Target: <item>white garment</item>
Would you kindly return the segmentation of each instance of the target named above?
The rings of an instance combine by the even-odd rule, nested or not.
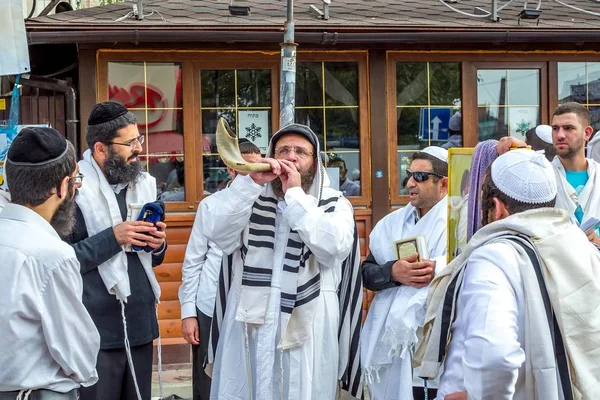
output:
[[[8,204],[10,204],[10,194],[0,189],[0,211]]]
[[[0,267],[0,336],[3,345],[0,354],[0,392],[27,389],[46,389],[65,393],[81,386],[89,386],[97,382],[96,360],[100,345],[100,338],[97,330],[82,302],[83,287],[79,263],[71,246],[63,242],[51,225],[38,214],[28,208],[14,204],[8,204],[0,215],[0,252],[2,259]]]
[[[600,131],[597,131],[592,138],[588,143],[587,148],[587,158],[589,159],[593,159],[597,162],[600,163]]]
[[[588,180],[581,194],[578,196],[574,188],[567,182],[565,169],[557,155],[552,162],[555,169],[558,190],[556,204],[556,208],[561,208],[567,210],[570,216],[572,222],[577,223],[574,213],[579,203],[584,213],[582,222],[592,217],[600,218],[600,163],[587,158],[588,166],[587,170],[588,174]]]
[[[110,186],[99,166],[93,158],[91,151],[87,149],[83,155],[83,159],[79,163],[80,172],[84,174],[86,182],[79,190],[76,201],[83,214],[89,237],[107,229],[123,222],[119,206],[116,198],[114,189]],[[98,266],[99,273],[108,291],[120,300],[126,301],[131,292],[125,250]],[[156,180],[144,171],[135,186],[127,189],[126,198],[127,205],[134,204],[142,205],[156,200]],[[157,301],[160,297],[160,288],[152,267],[152,254],[141,250],[137,254],[145,271]]]
[[[220,334],[211,389],[211,399],[262,400],[278,399],[299,400],[326,400],[335,398],[339,376],[338,371],[338,333],[340,316],[337,292],[341,277],[341,263],[349,255],[353,242],[354,221],[352,207],[348,201],[342,197],[338,200],[334,213],[325,213],[318,207],[316,198],[304,193],[301,188],[291,188],[285,193],[285,207],[278,207],[276,216],[274,260],[264,260],[274,265],[268,306],[264,325],[247,325],[235,319],[237,307],[245,307],[239,303],[242,273],[241,260],[234,260],[233,280],[228,299],[226,312]],[[310,337],[301,345],[281,353],[277,348],[282,336],[280,304],[282,263],[290,228],[296,230],[321,266],[321,289],[319,297],[314,300],[317,304]],[[224,254],[233,254],[239,258],[239,252],[233,252],[242,246],[253,204],[265,188],[254,183],[250,176],[238,176],[228,189],[213,194],[215,201],[202,203],[205,235],[222,249]],[[323,197],[328,198],[340,193],[324,186]]]
[[[452,337],[439,386],[438,399],[443,399],[446,394],[467,390],[470,399],[501,400],[526,400],[524,380],[525,360],[525,297],[522,279],[514,247],[504,243],[491,243],[477,249],[470,254],[457,304],[458,316],[452,327]]]
[[[397,287],[385,289],[377,293],[371,304],[363,330],[361,341],[361,359],[365,373],[365,381],[368,386],[371,400],[385,400],[412,399],[412,385],[423,386],[423,381],[419,379],[413,381],[412,352],[419,339],[417,332],[424,322],[428,287],[419,289],[405,285]],[[394,242],[400,239],[421,236],[426,238],[428,250],[428,258],[436,261],[436,271],[440,270],[446,265],[447,240],[446,235],[448,198],[444,197],[429,212],[419,219],[417,209],[410,204],[388,215],[378,222],[370,235],[370,250],[377,263],[381,265],[397,259],[394,246]],[[435,387],[435,382],[431,382],[429,387]]]
[[[181,318],[197,317],[196,307],[205,315],[212,317],[214,308],[222,256],[222,252],[214,242],[208,240],[203,231],[203,221],[209,217],[202,214],[208,209],[199,205],[188,243],[182,268],[182,284],[179,290],[179,298],[181,305]],[[201,203],[214,201],[211,196],[204,199]]]

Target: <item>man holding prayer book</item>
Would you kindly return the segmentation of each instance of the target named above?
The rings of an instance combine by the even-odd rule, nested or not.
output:
[[[361,358],[365,380],[372,400],[408,400],[424,398],[426,382],[416,380],[413,387],[412,352],[419,340],[417,332],[424,322],[428,285],[435,273],[445,266],[447,247],[446,237],[447,225],[448,151],[440,147],[431,146],[414,153],[410,167],[407,171],[410,203],[405,207],[389,214],[377,223],[370,235],[370,254],[362,264],[363,283],[366,288],[378,292],[370,307],[361,338]],[[430,398],[436,397],[430,390]]]

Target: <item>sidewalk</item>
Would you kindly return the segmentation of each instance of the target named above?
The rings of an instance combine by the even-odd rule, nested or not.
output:
[[[190,364],[183,364],[178,366],[172,366],[167,370],[163,370],[162,374],[163,382],[163,396],[167,397],[171,395],[176,395],[184,399],[192,399],[192,372]],[[152,394],[152,400],[158,400],[160,395],[158,379],[158,371],[153,371]]]

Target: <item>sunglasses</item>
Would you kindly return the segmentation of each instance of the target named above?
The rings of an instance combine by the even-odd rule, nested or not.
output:
[[[444,176],[440,174],[435,173],[426,171],[412,171],[408,168],[406,171],[408,178],[413,177],[413,178],[417,183],[421,183],[426,181],[428,180],[430,175],[435,176],[439,178],[444,178]]]

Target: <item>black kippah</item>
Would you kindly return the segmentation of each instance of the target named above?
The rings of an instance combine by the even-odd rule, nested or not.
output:
[[[128,109],[119,103],[109,101],[96,104],[92,109],[88,119],[88,126],[96,125],[108,122],[113,120],[127,113]]]
[[[13,141],[7,154],[7,162],[16,165],[44,165],[55,161],[61,158],[67,153],[68,147],[68,142],[59,132],[52,128],[34,127],[26,127],[20,131]]]

